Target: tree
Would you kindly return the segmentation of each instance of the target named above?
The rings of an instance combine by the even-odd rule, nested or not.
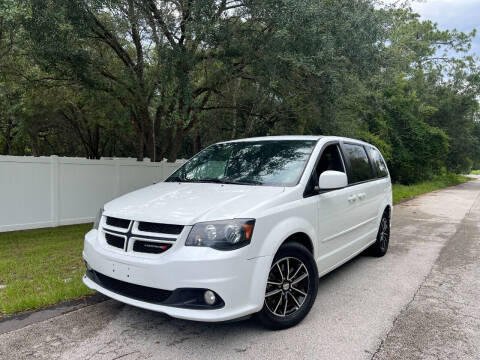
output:
[[[137,133],[137,158],[143,158],[144,143],[147,155],[154,160],[168,154],[169,160],[174,160],[184,137],[197,123],[201,112],[212,94],[218,91],[218,87],[243,73],[269,28],[268,22],[261,26],[250,24],[253,18],[266,16],[248,2],[206,1],[99,1],[93,2],[57,0],[48,3],[37,1],[30,1],[32,15],[25,23],[33,40],[32,49],[35,55],[40,58],[45,69],[50,68],[63,75],[73,73],[74,79],[94,88],[111,93],[128,109]],[[155,135],[161,135],[160,157],[155,156]]]
[[[186,135],[197,126],[205,111],[224,109],[240,109],[237,101],[225,103],[229,94],[224,92],[242,81],[263,89],[266,97],[276,97],[274,108],[267,117],[277,122],[278,110],[289,108],[293,113],[312,104],[312,96],[299,102],[298,97],[308,97],[314,84],[332,99],[335,86],[342,86],[342,71],[354,77],[364,76],[376,69],[378,48],[381,44],[381,24],[372,5],[366,1],[313,2],[309,1],[215,1],[211,0],[195,1],[85,1],[56,0],[48,3],[30,0],[32,15],[25,23],[33,39],[32,50],[42,61],[44,68],[53,68],[63,75],[71,73],[82,83],[113,94],[131,112],[131,120],[137,130],[138,158],[142,159],[144,144],[148,156],[155,160],[167,156],[170,161],[174,161]],[[335,45],[346,39],[350,40],[341,48]],[[319,16],[329,20],[319,25]],[[308,87],[304,85],[309,77],[313,79]],[[158,157],[155,150],[155,142],[159,142]],[[296,30],[303,26],[302,33]]]
[[[21,0],[3,0],[0,6],[0,150],[8,154],[61,155],[90,157],[136,155],[140,161],[146,155],[154,161],[187,157],[214,142],[242,137],[284,134],[330,134],[361,138],[378,146],[386,157],[395,180],[407,183],[428,178],[442,171],[467,171],[472,165],[480,163],[480,132],[478,123],[479,70],[477,57],[465,55],[475,34],[441,29],[431,21],[423,21],[408,6],[378,7],[373,0],[265,0]]]
[[[0,2],[0,153],[7,155],[11,154],[15,145],[19,124],[18,116],[22,112],[21,95],[21,90],[19,86],[11,82],[11,77],[16,68],[16,59],[19,58],[21,35],[16,32],[15,25],[18,21],[18,14],[20,10],[13,0],[4,0]]]

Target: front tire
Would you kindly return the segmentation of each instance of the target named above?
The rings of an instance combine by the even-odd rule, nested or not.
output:
[[[267,282],[264,304],[262,309],[257,315],[258,321],[265,327],[275,330],[285,329],[293,326],[297,324],[308,314],[315,301],[318,289],[318,272],[314,258],[310,251],[304,246],[295,242],[289,242],[282,245],[275,256],[272,263]]]

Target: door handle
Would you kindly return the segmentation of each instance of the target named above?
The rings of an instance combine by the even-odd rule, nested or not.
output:
[[[358,193],[358,197],[361,201],[362,200],[366,197],[366,193],[360,193],[359,195]]]
[[[348,197],[348,201],[352,203],[356,201],[357,197],[357,195],[350,195],[352,196]]]

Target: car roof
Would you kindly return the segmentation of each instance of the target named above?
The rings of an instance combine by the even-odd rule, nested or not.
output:
[[[229,141],[219,142],[219,144],[224,143],[246,142],[267,141],[297,140],[310,140],[317,141],[321,139],[328,141],[341,141],[358,143],[372,146],[372,145],[363,141],[356,139],[344,137],[334,136],[312,135],[285,135],[281,136],[271,136],[257,137],[238,139]]]
[[[256,137],[237,139],[229,141],[221,142],[219,143],[224,143],[245,142],[268,141],[291,140],[311,140],[315,141],[319,140],[322,136],[310,135],[286,135],[282,136],[272,136]]]

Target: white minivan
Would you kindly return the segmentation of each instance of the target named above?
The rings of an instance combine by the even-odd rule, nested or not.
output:
[[[121,302],[180,318],[201,321],[224,321],[255,315],[262,324],[273,329],[287,328],[300,322],[310,310],[316,298],[319,278],[368,248],[373,256],[383,256],[388,249],[392,203],[392,187],[386,164],[379,150],[370,144],[358,140],[328,136],[276,136],[244,139],[213,144],[197,154],[163,182],[129,193],[106,204],[99,214],[93,229],[85,235],[83,256],[87,269],[83,281],[87,286]]]

